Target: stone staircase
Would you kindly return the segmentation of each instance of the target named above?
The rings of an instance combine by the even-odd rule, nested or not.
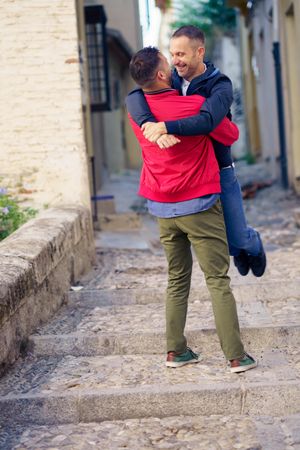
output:
[[[232,284],[237,301],[243,340],[247,350],[259,360],[258,368],[239,375],[230,373],[220,349],[214,326],[210,301],[201,272],[195,264],[187,325],[188,344],[202,355],[202,362],[177,369],[165,368],[164,305],[164,292],[166,284],[166,262],[160,250],[153,251],[150,245],[145,250],[98,248],[98,264],[90,274],[82,280],[83,290],[69,292],[69,301],[51,321],[31,336],[26,356],[18,361],[8,374],[0,380],[0,449],[31,449],[154,449],[268,449],[300,449],[300,267],[294,263],[300,255],[299,248],[290,252],[284,249],[268,254],[269,266],[267,274],[259,280],[251,276],[242,278],[231,268]]]

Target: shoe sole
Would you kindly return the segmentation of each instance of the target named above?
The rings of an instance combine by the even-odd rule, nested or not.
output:
[[[166,362],[166,367],[172,368],[176,368],[181,367],[185,365],[199,363],[201,361],[201,357],[198,358],[200,359],[180,362]]]
[[[257,367],[258,364],[256,360],[254,363],[248,365],[235,367],[231,368],[230,367],[230,372],[233,373],[239,373],[244,372],[246,371],[254,368]]]

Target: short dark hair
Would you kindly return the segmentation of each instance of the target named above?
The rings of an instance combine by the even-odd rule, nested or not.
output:
[[[133,79],[139,86],[147,88],[151,86],[155,80],[156,72],[161,61],[159,57],[160,51],[155,47],[148,46],[142,49],[135,53],[132,58],[129,65],[130,73]]]
[[[198,40],[205,44],[205,35],[203,31],[199,28],[195,26],[191,25],[185,25],[176,30],[171,37],[171,39],[183,36],[185,36],[192,40]]]

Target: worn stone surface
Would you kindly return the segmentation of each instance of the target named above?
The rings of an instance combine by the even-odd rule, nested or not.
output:
[[[128,232],[104,231],[98,244],[108,237],[105,245],[98,247],[96,265],[74,287],[80,290],[68,292],[68,302],[46,326],[38,328],[31,337],[27,355],[0,381],[2,422],[0,444],[19,449],[50,448],[164,449],[229,449],[298,450],[300,422],[300,318],[299,314],[300,286],[300,232],[293,212],[300,202],[290,193],[273,186],[257,193],[255,198],[245,203],[250,222],[258,227],[267,250],[268,268],[261,280],[251,275],[242,278],[231,266],[232,287],[236,296],[245,347],[259,360],[258,368],[239,375],[229,373],[216,336],[209,297],[202,274],[195,261],[187,325],[188,343],[203,356],[199,363],[178,369],[165,368],[164,301],[167,273],[165,258],[159,243],[156,223],[148,216],[142,216],[143,225],[129,243]]]
[[[136,304],[163,303],[165,300],[165,284],[151,287],[120,288],[110,287],[101,289],[100,285],[98,289],[89,286],[85,286],[84,280],[82,280],[83,289],[77,292],[71,290],[68,294],[70,306],[75,305],[83,308],[87,305],[102,306]],[[237,301],[241,303],[258,302],[266,303],[292,299],[297,299],[300,294],[299,288],[300,280],[296,278],[287,284],[281,280],[266,282],[263,277],[259,283],[250,282],[246,278],[244,283],[232,283],[231,287]],[[210,300],[209,292],[204,284],[202,285],[192,283],[189,299],[189,304],[198,301],[202,302]],[[98,275],[96,266],[91,274]],[[140,256],[136,254],[137,260]]]
[[[81,356],[95,356],[137,354],[147,355],[152,354],[161,354],[165,350],[165,332],[148,332],[140,333],[135,331],[131,333],[120,333],[116,334],[108,333],[89,333],[87,334],[79,333],[35,335],[30,338],[28,348],[31,353],[36,356],[62,356],[66,355]],[[248,352],[257,353],[268,347],[279,348],[289,346],[300,346],[299,326],[286,326],[280,327],[242,328],[241,333],[242,339],[246,346]],[[204,352],[211,353],[219,351],[219,342],[216,334],[215,329],[204,330],[199,330],[188,331],[186,334],[190,347],[197,348]]]
[[[123,421],[84,424],[53,427],[34,427],[30,429],[19,428],[11,429],[6,438],[7,443],[14,432],[16,437],[10,440],[13,449],[39,449],[53,448],[74,449],[91,448],[115,450],[114,449],[128,448],[132,450],[168,449],[179,450],[183,449],[192,450],[210,450],[214,449],[231,450],[235,449],[250,450],[259,450],[263,448],[256,434],[255,422],[246,416],[241,422],[239,416],[212,416],[208,418],[200,416],[193,417],[189,416],[185,417],[180,416],[169,418],[134,419]],[[4,443],[5,435],[2,439]]]
[[[138,230],[132,231],[135,227],[128,226],[126,231],[126,227],[122,220],[122,226],[124,230],[120,236],[116,235],[116,230],[111,231],[111,226],[109,226],[109,231],[103,231],[95,234],[95,242],[97,247],[104,248],[112,248],[119,249],[120,247],[124,247],[124,239],[126,236],[126,241],[125,248],[135,250],[138,248],[141,250],[148,250],[149,246],[142,235],[140,234]],[[106,228],[102,226],[102,230]]]
[[[115,214],[99,214],[99,219],[98,217],[100,228],[103,232],[108,231],[127,231],[129,232],[133,230],[139,230],[141,226],[141,221],[139,216],[136,213],[132,212],[131,213]],[[96,239],[99,238],[99,246],[105,246],[105,232],[104,235],[104,239],[102,239],[102,233],[100,233]]]
[[[56,319],[38,331],[38,334],[54,334],[71,332],[94,333],[111,333],[115,334],[125,332],[139,332],[141,321],[143,322],[143,328],[140,333],[155,331],[161,331],[165,329],[164,311],[165,307],[163,303],[157,304],[150,303],[143,305],[134,305],[136,304],[108,306],[82,305],[84,307],[66,307],[59,315]],[[288,301],[244,302],[238,303],[238,310],[241,327],[256,327],[271,326],[300,325],[300,299],[295,298]],[[214,320],[211,302],[195,300],[189,303],[186,330],[214,329]],[[66,314],[70,314],[70,321],[66,321]]]
[[[259,362],[259,367],[240,376],[230,373],[227,369],[221,350],[215,354],[202,353],[202,360],[197,364],[185,366],[180,370],[175,370],[165,367],[165,355],[124,355],[105,356],[101,358],[93,357],[77,357],[67,356],[63,358],[32,358],[16,364],[15,368],[6,376],[0,380],[0,391],[2,396],[14,395],[28,393],[50,394],[52,392],[68,392],[83,389],[99,389],[104,390],[108,388],[116,389],[125,387],[152,386],[158,385],[167,387],[171,385],[182,385],[188,383],[210,386],[214,383],[240,384],[244,382],[250,384],[280,381],[296,381],[300,379],[300,351],[291,351],[287,348],[280,350],[266,350],[257,355]],[[30,385],[33,375],[37,379],[34,388]]]
[[[151,291],[144,291],[144,300],[149,303],[135,304],[138,299],[137,293],[134,299],[131,294],[131,289],[121,291],[120,296],[112,295],[113,291],[105,291],[101,297],[102,290],[97,296],[95,291],[81,291],[45,326],[37,330],[36,334],[31,337],[31,352],[37,355],[94,355],[148,353],[161,353],[165,351],[164,343],[165,337],[164,306],[162,302],[164,295],[161,291],[159,304],[152,303]],[[279,346],[294,345],[300,345],[300,304],[298,298],[294,296],[298,287],[297,283],[290,286],[290,296],[282,300],[283,292],[277,289],[278,297],[270,295],[265,298],[261,295],[257,298],[250,295],[253,290],[250,284],[248,295],[243,292],[243,288],[238,287],[237,304],[243,338],[249,351],[261,350],[269,345]],[[190,344],[199,348],[206,352],[218,351],[219,345],[215,330],[214,321],[210,300],[199,300],[193,295],[189,305],[186,331]],[[267,284],[266,293],[271,287]]]
[[[120,249],[104,249],[98,257],[100,263],[103,257],[106,262],[106,267],[94,272],[92,279],[82,280],[83,285],[87,288],[92,289],[133,289],[140,288],[157,290],[158,286],[162,291],[167,283],[166,276],[167,270],[165,258],[163,254],[159,255],[155,254],[149,250],[141,251],[132,249],[131,252]],[[284,288],[288,286],[287,282],[294,282],[298,279],[300,287],[300,264],[293,264],[293,261],[300,261],[300,248],[289,247],[287,248],[280,248],[268,253],[268,267],[263,278],[259,279],[250,274],[245,278],[239,275],[234,266],[231,266],[229,273],[231,277],[233,285],[241,285],[252,283],[255,290],[259,290],[261,284],[270,283],[270,294],[274,295],[272,287],[272,283],[278,284],[280,280]],[[196,261],[194,261],[194,269],[192,277],[192,289],[196,291],[199,287],[202,291],[206,283]],[[124,239],[125,249],[127,244],[125,234]],[[118,238],[121,246],[121,238],[119,234]]]
[[[59,449],[74,450],[95,448],[100,449],[118,450],[126,448],[133,450],[165,449],[180,450],[184,449],[191,450],[281,450],[299,449],[299,438],[300,416],[296,415],[285,417],[256,416],[254,417],[234,415],[213,415],[209,417],[197,416],[181,416],[162,418],[158,417],[109,422],[70,425],[50,426],[34,426],[29,428],[18,426],[11,427],[4,432],[0,430],[0,444],[4,448],[19,449]]]
[[[30,421],[34,423],[59,423],[70,422],[76,413],[84,422],[151,416],[163,417],[178,414],[225,414],[230,409],[232,413],[268,414],[277,415],[298,413],[300,398],[300,366],[294,363],[299,360],[299,352],[289,355],[289,348],[279,350],[268,350],[256,355],[259,361],[258,368],[240,375],[230,373],[226,367],[226,362],[221,353],[211,355],[203,354],[202,360],[197,364],[173,370],[165,367],[163,355],[135,355],[95,357],[73,357],[34,359],[30,358],[17,364],[13,370],[0,382],[2,421],[11,423],[11,417],[16,422]],[[57,408],[60,401],[63,405],[70,404],[70,408],[62,409],[57,415]]]
[[[0,373],[8,365],[14,361],[25,344],[27,339],[34,329],[51,317],[56,310],[64,303],[71,282],[76,281],[84,272],[90,268],[94,257],[94,248],[90,213],[87,208],[70,206],[63,209],[55,209],[44,212],[37,218],[27,223],[0,244],[0,313]]]

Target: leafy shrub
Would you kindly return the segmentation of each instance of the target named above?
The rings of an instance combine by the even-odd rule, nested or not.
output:
[[[14,199],[10,196],[5,188],[0,188],[0,240],[4,239],[13,232],[30,219],[36,216],[37,210],[30,208],[21,208],[18,204],[16,199]]]

